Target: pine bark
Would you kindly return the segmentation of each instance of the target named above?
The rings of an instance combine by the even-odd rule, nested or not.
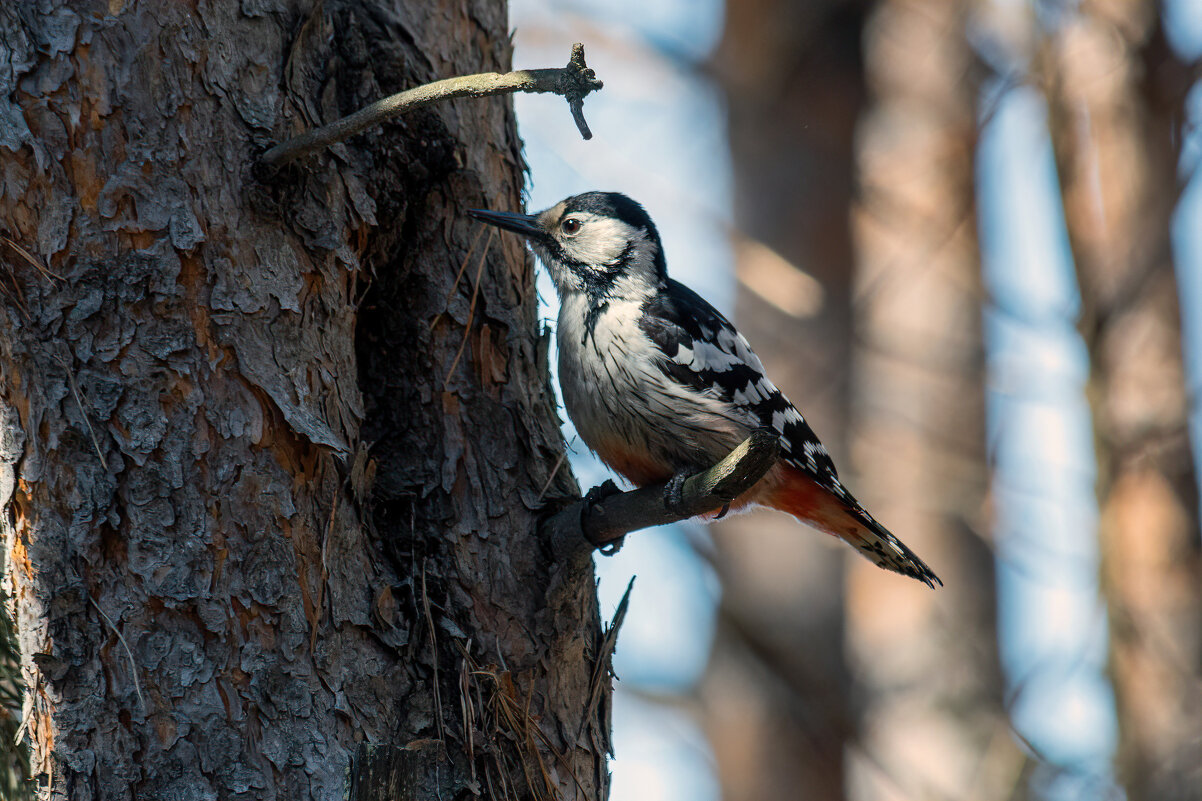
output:
[[[272,175],[256,168],[256,155],[270,144],[400,89],[451,75],[511,67],[505,4],[496,0],[449,4],[261,0],[191,4],[112,1],[0,5],[0,234],[0,457],[7,576],[27,684],[26,721],[41,797],[59,799],[331,799],[343,797],[350,756],[368,743],[405,748],[407,797],[605,798],[608,683],[588,555],[555,563],[534,536],[540,507],[576,493],[563,456],[537,321],[530,260],[512,238],[494,240],[461,214],[466,207],[519,208],[523,163],[509,99],[465,100],[420,111]],[[364,746],[357,767],[370,766],[380,753]]]
[[[883,0],[873,9],[865,39],[868,81],[872,102],[859,131],[860,193],[854,218],[859,264],[855,299],[854,465],[866,505],[937,572],[946,584],[937,591],[881,574],[873,565],[857,560],[848,575],[848,639],[852,668],[862,687],[862,744],[852,765],[852,797],[867,799],[950,798],[1008,799],[1023,761],[1008,732],[996,638],[995,568],[985,503],[989,477],[985,459],[983,297],[975,218],[974,157],[977,133],[977,66],[966,35],[971,3]]]
[[[1202,561],[1196,476],[1188,436],[1189,401],[1182,358],[1180,311],[1170,237],[1171,218],[1181,190],[1178,168],[1191,70],[1168,47],[1156,2],[1087,4],[1044,40],[1039,65],[1049,103],[1049,114],[1067,226],[1081,294],[1080,328],[1091,362],[1087,391],[1094,423],[1103,589],[1109,617],[1110,665],[1120,728],[1118,771],[1130,801],[1202,799]]]

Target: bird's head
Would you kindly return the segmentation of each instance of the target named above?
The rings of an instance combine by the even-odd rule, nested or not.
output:
[[[523,235],[548,270],[561,296],[575,292],[584,292],[593,297],[628,297],[659,286],[666,280],[666,268],[658,232],[652,220],[640,204],[620,193],[591,192],[570,197],[543,211],[532,215],[471,209],[468,214],[487,223]]]

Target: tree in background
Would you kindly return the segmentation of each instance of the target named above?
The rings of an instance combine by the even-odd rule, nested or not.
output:
[[[27,696],[25,725],[42,798],[329,798],[342,795],[348,759],[362,743],[406,746],[393,766],[415,797],[604,798],[607,784],[608,685],[589,560],[555,565],[534,539],[537,510],[576,491],[565,468],[536,316],[531,263],[516,240],[491,241],[461,214],[465,206],[519,207],[523,164],[510,104],[498,100],[466,101],[416,113],[274,175],[256,170],[262,147],[402,88],[452,75],[509,66],[505,3],[479,0],[450,7],[398,0],[391,3],[52,3],[0,6],[0,234],[0,432],[7,585],[18,626]]]
[[[972,3],[880,0],[866,26],[865,47],[871,102],[858,129],[859,192],[854,215],[857,252],[852,449],[865,504],[923,557],[946,582],[936,593],[912,582],[884,581],[872,564],[851,561],[847,595],[848,643],[861,716],[863,755],[854,761],[851,797],[866,799],[957,798],[1008,799],[1022,759],[1008,733],[997,647],[995,570],[985,502],[989,476],[985,459],[983,297],[974,201],[979,69],[966,35]]]
[[[713,63],[727,97],[735,191],[737,304],[736,319],[774,379],[801,410],[839,462],[846,449],[851,284],[853,265],[848,213],[852,191],[854,130],[864,99],[861,45],[864,3],[733,0],[727,4],[726,31]],[[829,801],[845,798],[845,748],[856,739],[844,650],[843,553],[784,515],[759,513],[714,525],[715,564],[724,585],[712,659],[700,687],[702,724],[711,739],[724,800],[790,798]]]
[[[998,796],[988,782],[1015,764],[1018,755],[1006,736],[996,644],[993,562],[986,531],[980,272],[976,246],[972,180],[976,91],[963,4],[927,5],[903,2],[790,4],[737,2],[729,4],[725,39],[715,62],[729,97],[738,225],[750,239],[739,248],[739,324],[837,457],[850,446],[870,507],[954,583],[936,594],[853,560],[843,608],[843,559],[784,518],[746,518],[722,525],[715,537],[724,589],[718,643],[702,689],[725,798],[853,798]]]
[[[913,544],[950,583],[938,593],[882,580],[873,568],[852,561],[845,611],[807,604],[810,576],[831,573],[821,559],[798,568],[764,531],[774,524],[747,520],[736,546],[717,535],[726,622],[702,693],[727,707],[711,714],[719,769],[730,796],[792,780],[818,797],[1009,797],[1020,794],[1025,760],[1007,726],[998,660],[993,556],[986,502],[989,476],[984,452],[982,306],[973,176],[979,115],[989,118],[969,36],[979,4],[880,0],[865,22],[863,3],[821,3],[783,10],[770,3],[732,3],[718,69],[729,90],[740,227],[785,258],[747,244],[740,255],[740,319],[773,372],[797,374],[782,381],[838,453],[847,435],[869,507]],[[1069,234],[1082,294],[1082,329],[1091,363],[1089,394],[1096,428],[1103,566],[1120,731],[1119,773],[1131,798],[1197,798],[1202,640],[1197,485],[1187,435],[1188,412],[1169,224],[1184,184],[1178,173],[1186,128],[1185,98],[1200,71],[1168,47],[1159,4],[1093,2],[1076,9],[1046,3],[1038,11],[1045,35],[1033,78],[1047,91]],[[852,261],[798,246],[818,219],[829,242],[840,238],[844,191],[829,133],[858,137],[854,292],[845,284]],[[808,715],[850,748],[849,779],[811,775],[805,746],[791,734]],[[834,372],[845,372],[849,346],[856,380],[850,392],[831,392],[834,410],[852,408],[848,431],[822,423],[831,410],[796,388],[826,381],[818,362],[834,353]],[[823,25],[841,14],[863,38],[868,100],[857,80],[841,83],[835,43],[845,41]],[[787,261],[816,276],[825,292],[821,315],[800,324],[772,316],[793,297],[817,297]],[[808,647],[827,658],[827,673],[810,669],[787,644],[799,621],[821,621]],[[828,680],[850,666],[854,717],[821,718],[827,704],[812,700],[828,692],[847,710],[846,687]],[[793,65],[821,61],[828,96],[813,90]],[[845,621],[849,661],[830,660],[828,651]],[[816,161],[828,168],[814,209]],[[837,97],[849,106],[823,105],[815,97]],[[754,527],[758,553],[746,553]],[[802,301],[793,316],[814,313]],[[731,697],[747,706],[732,714]]]
[[[1117,768],[1130,801],[1202,799],[1202,558],[1198,516],[1198,488],[1188,435],[1189,405],[1183,363],[1178,291],[1169,228],[1183,185],[1178,173],[1185,126],[1184,100],[1199,66],[1183,64],[1168,45],[1158,4],[1152,2],[1084,3],[1079,12],[1067,11],[1044,30],[1037,70],[1046,94],[1068,232],[1081,295],[1080,327],[1090,360],[1089,398],[1095,432],[1103,589],[1108,608],[1112,680],[1117,700],[1120,738]]]

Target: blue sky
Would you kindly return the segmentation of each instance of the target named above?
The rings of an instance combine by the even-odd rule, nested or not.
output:
[[[999,639],[1014,724],[1044,755],[1084,778],[1105,782],[1117,735],[1112,694],[1104,675],[1106,655],[1105,612],[1097,593],[1098,560],[1091,423],[1083,392],[1088,373],[1087,358],[1074,324],[1079,304],[1041,95],[1030,88],[1017,88],[1002,96],[980,142],[978,157],[979,224],[986,282],[993,305],[985,317],[988,358],[988,439],[996,470],[994,483],[999,590]]]

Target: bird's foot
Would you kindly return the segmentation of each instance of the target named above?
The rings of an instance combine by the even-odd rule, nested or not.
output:
[[[611,479],[607,479],[601,485],[591,488],[584,497],[585,502],[590,506],[600,502],[607,498],[622,492]]]
[[[729,512],[730,508],[730,502],[728,502],[723,505],[718,513],[713,519],[715,521],[722,519]]]
[[[624,546],[625,535],[622,536],[598,546],[597,549],[602,555],[609,556],[615,555]]]
[[[681,517],[690,517],[689,510],[685,507],[684,488],[686,481],[694,475],[694,471],[682,468],[675,473],[665,486],[663,494],[664,505],[668,510]]]
[[[591,488],[584,496],[584,504],[582,508],[582,518],[595,505],[614,495],[622,492],[612,480],[607,479],[603,484]],[[609,556],[613,555],[619,551],[624,543],[625,536],[623,536],[611,541],[596,545],[597,549],[604,555]]]

